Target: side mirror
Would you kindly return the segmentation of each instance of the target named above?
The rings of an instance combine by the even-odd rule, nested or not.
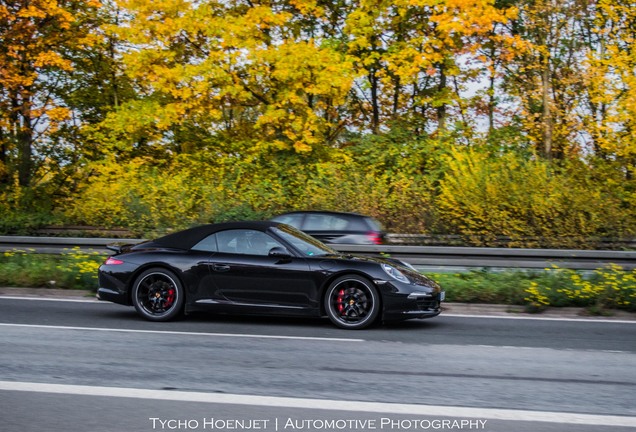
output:
[[[288,259],[292,257],[291,253],[285,248],[284,247],[276,246],[278,247],[274,247],[269,251],[268,256],[283,259]]]

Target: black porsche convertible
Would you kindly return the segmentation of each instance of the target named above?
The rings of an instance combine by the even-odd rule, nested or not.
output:
[[[327,317],[337,326],[348,329],[362,329],[379,320],[388,321],[433,317],[439,315],[444,293],[436,282],[397,261],[341,254],[315,239],[288,225],[267,221],[250,221],[204,225],[174,233],[154,240],[132,245],[109,245],[114,252],[99,269],[98,299],[134,306],[140,316],[153,321],[167,321],[180,315],[203,310],[220,313]]]

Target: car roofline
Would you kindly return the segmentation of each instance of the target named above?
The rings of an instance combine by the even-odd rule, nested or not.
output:
[[[197,243],[204,238],[210,235],[220,231],[235,229],[251,229],[266,232],[269,228],[281,225],[281,222],[269,221],[233,221],[211,224],[199,225],[154,239],[151,243],[165,247],[181,249],[186,250],[190,249]]]
[[[354,212],[343,212],[324,210],[326,211],[318,210],[296,210],[298,211],[293,211],[277,214],[275,218],[286,215],[297,214],[322,214],[337,215],[341,215],[356,216],[366,218],[371,218],[369,216]]]

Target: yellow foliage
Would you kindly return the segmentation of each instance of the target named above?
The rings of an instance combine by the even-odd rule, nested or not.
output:
[[[596,30],[603,49],[591,50],[587,53],[585,84],[592,105],[597,111],[603,109],[603,115],[591,113],[584,118],[596,145],[605,152],[628,160],[636,155],[636,136],[633,132],[636,125],[636,78],[633,67],[636,61],[636,52],[633,48],[634,42],[632,27],[636,24],[636,12],[634,7],[623,2],[614,0],[602,0],[598,2],[595,20]]]
[[[457,149],[452,151],[448,161],[448,171],[441,182],[438,202],[444,222],[450,227],[470,238],[477,244],[494,244],[498,236],[504,236],[525,245],[532,245],[532,240],[552,243],[539,245],[566,247],[578,243],[580,239],[594,237],[607,220],[623,212],[621,204],[609,200],[601,188],[591,189],[584,179],[577,181],[575,176],[564,182],[566,177],[557,175],[546,162],[525,160],[511,152],[494,158],[483,152]],[[604,202],[604,208],[601,212],[595,203]]]
[[[134,17],[127,26],[108,30],[139,44],[139,49],[124,56],[129,75],[145,83],[158,99],[170,101],[168,106],[153,106],[158,115],[153,124],[161,131],[181,123],[186,116],[203,118],[207,121],[221,121],[229,116],[237,120],[245,110],[252,119],[253,135],[259,140],[261,147],[283,147],[304,153],[324,144],[333,126],[329,118],[345,100],[353,81],[351,61],[336,50],[315,40],[298,40],[292,36],[292,14],[269,4],[262,4],[246,7],[225,3],[200,5],[178,0],[165,1],[160,8],[138,0],[129,0],[122,3]],[[308,14],[320,16],[320,8],[310,1],[296,1],[295,5]],[[149,124],[133,119],[134,111],[128,111],[126,124],[128,129]],[[189,53],[187,60],[182,57],[184,51]],[[175,45],[175,40],[183,41],[182,45]]]

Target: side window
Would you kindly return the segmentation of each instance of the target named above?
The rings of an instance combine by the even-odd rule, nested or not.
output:
[[[348,222],[346,219],[336,216],[332,215],[320,214],[308,214],[303,229],[310,231],[329,231],[334,230],[338,231],[346,229]]]
[[[304,230],[315,231],[328,230],[328,222],[325,215],[315,214],[308,214],[303,227]]]
[[[331,222],[331,228],[335,230],[344,230],[349,228],[348,226],[350,222],[350,221],[345,218],[337,217],[333,216]]]
[[[300,229],[302,221],[302,219],[304,215],[302,214],[288,214],[279,216],[273,218],[274,221],[290,225],[296,228]]]
[[[383,229],[382,225],[377,220],[370,218],[366,218],[367,223],[371,226],[372,230],[378,231],[382,231]]]
[[[275,247],[283,247],[280,243],[267,234],[260,231],[250,230],[229,230],[216,233],[219,252],[226,253],[267,256],[270,250]]]
[[[212,252],[217,252],[218,250],[216,234],[212,234],[199,242],[191,249],[197,251]]]
[[[379,229],[377,229],[372,225],[368,223],[366,219],[362,218],[355,217],[350,219],[349,222],[347,229],[352,230],[361,231],[365,231],[370,229],[379,231]]]

